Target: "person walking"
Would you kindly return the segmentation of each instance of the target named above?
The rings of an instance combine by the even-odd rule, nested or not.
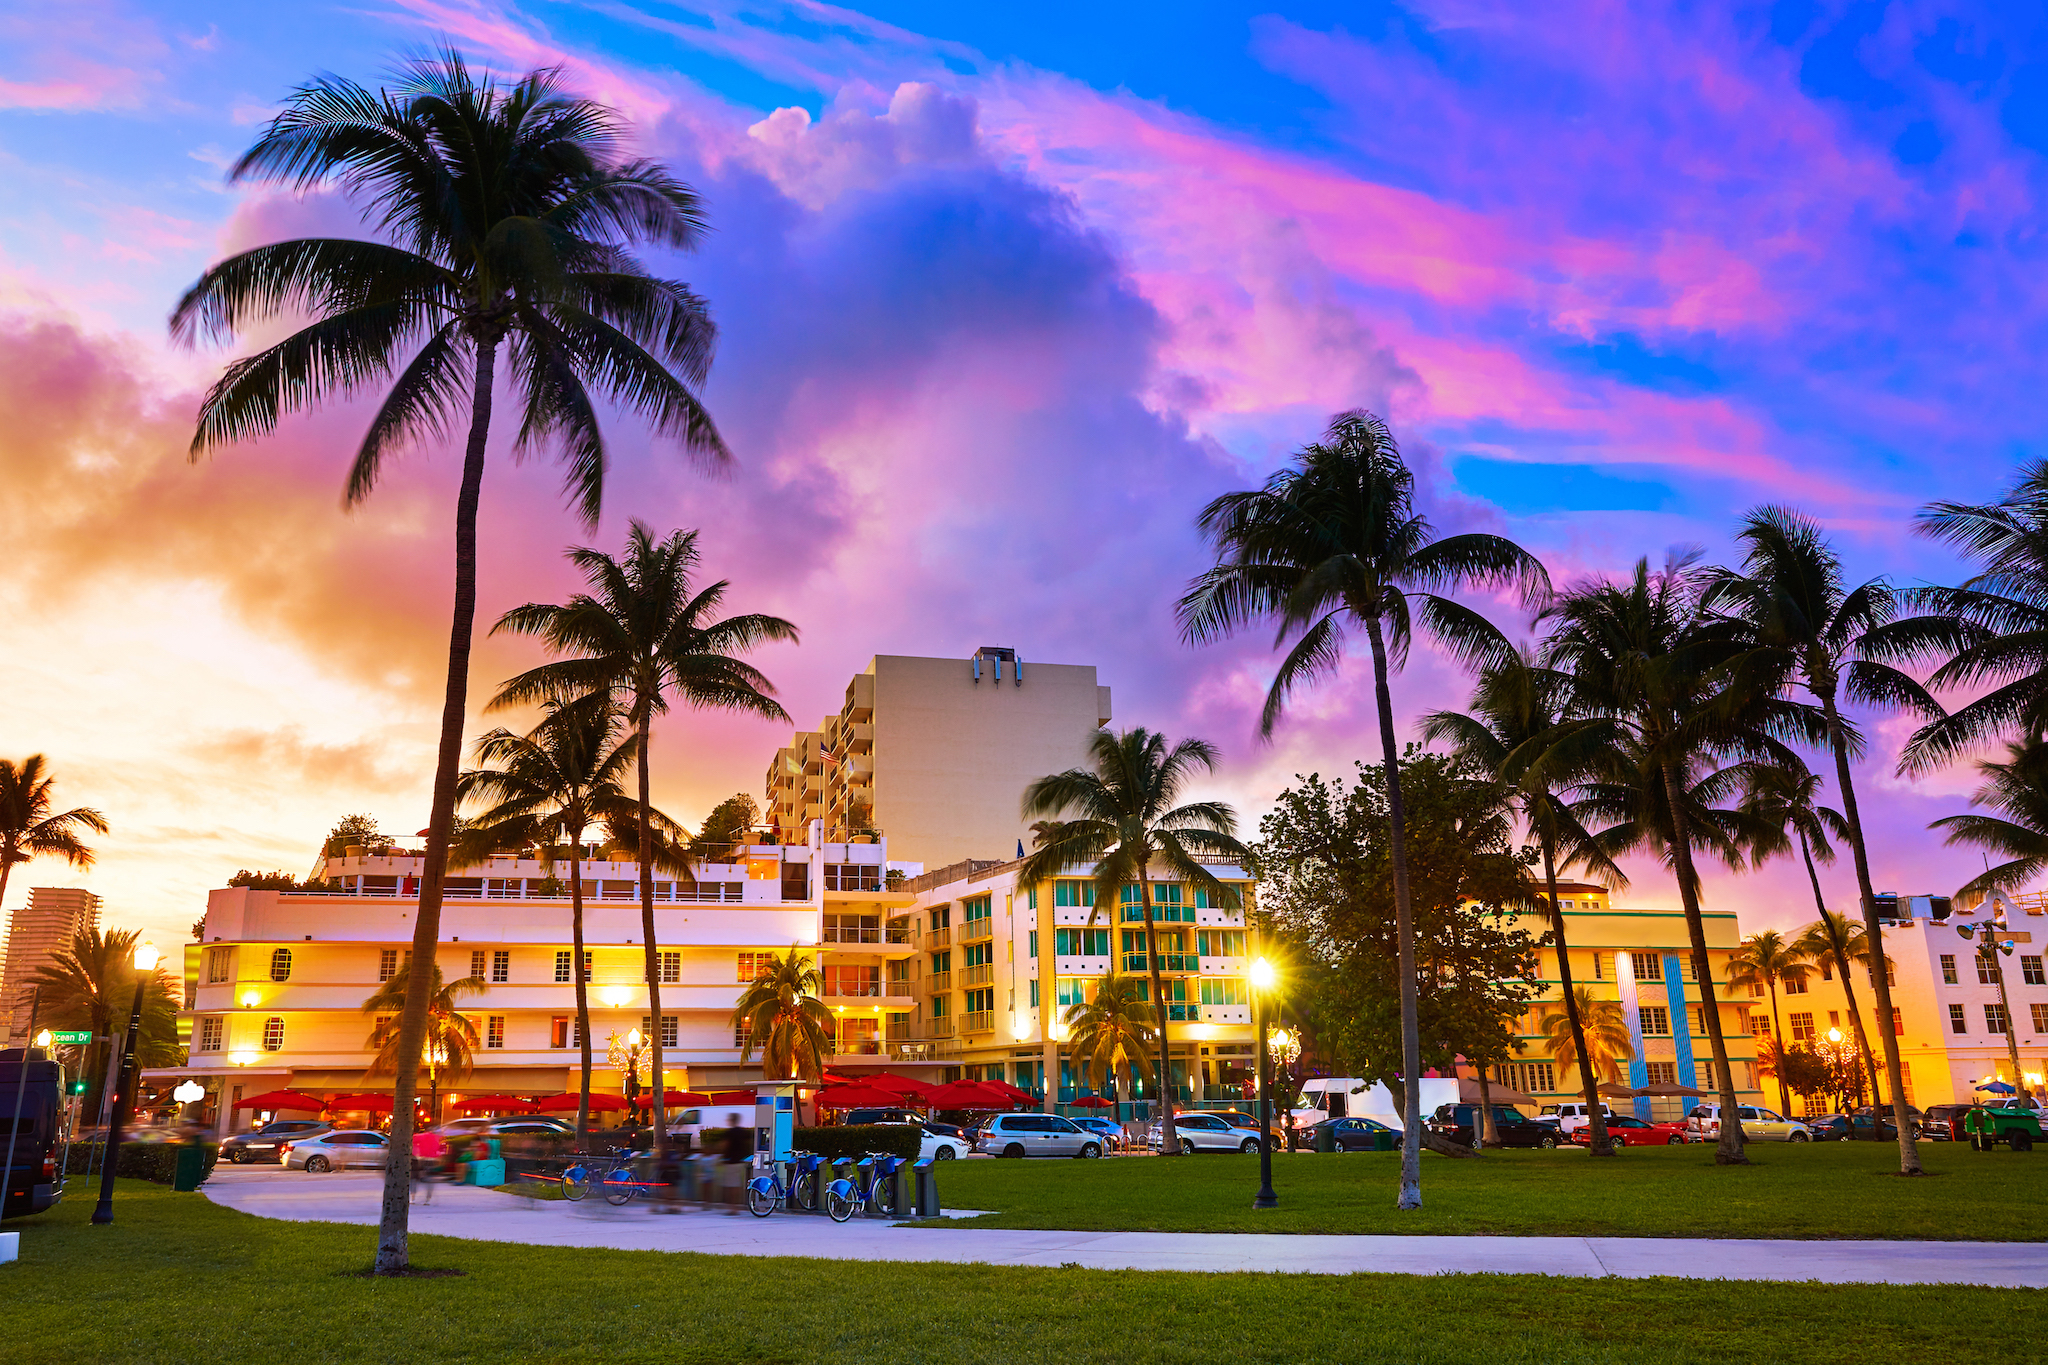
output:
[[[743,1126],[741,1113],[734,1112],[727,1115],[727,1125],[722,1136],[719,1178],[721,1202],[728,1203],[727,1216],[737,1216],[744,1201],[747,1175],[751,1167],[755,1149],[755,1136],[751,1126]]]
[[[415,1191],[424,1190],[422,1202],[432,1202],[433,1173],[447,1153],[448,1145],[443,1135],[430,1129],[423,1129],[415,1133],[412,1141],[411,1164],[411,1177]]]

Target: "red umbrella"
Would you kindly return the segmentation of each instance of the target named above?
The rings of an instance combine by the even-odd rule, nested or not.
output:
[[[287,1110],[305,1112],[318,1112],[327,1107],[327,1101],[290,1089],[267,1092],[239,1101],[233,1108],[251,1108],[273,1111]]]
[[[697,1092],[668,1090],[664,1092],[665,1103],[671,1107],[684,1106],[704,1106],[713,1102],[709,1095]]]
[[[982,1082],[963,1080],[934,1088],[921,1098],[931,1109],[970,1109],[1007,1110],[1014,1107],[1014,1101],[1009,1096]]]
[[[572,1112],[577,1110],[582,1102],[579,1094],[565,1093],[541,1098],[533,1102],[532,1107],[535,1112]],[[623,1112],[629,1107],[623,1098],[606,1094],[593,1093],[589,1100],[589,1107],[594,1112]]]
[[[815,1094],[815,1103],[822,1108],[840,1110],[858,1108],[893,1108],[902,1104],[903,1096],[897,1092],[874,1086],[849,1084],[826,1087]]]
[[[496,1110],[531,1114],[537,1111],[532,1104],[518,1097],[506,1095],[478,1095],[464,1098],[450,1107],[461,1111]]]
[[[1012,1102],[1028,1104],[1035,1102],[1035,1097],[1010,1083],[1000,1080],[982,1080],[980,1084],[1008,1097]]]
[[[750,1106],[756,1104],[756,1092],[750,1089],[715,1092],[709,1096],[709,1103],[714,1106],[725,1105],[737,1105]]]
[[[887,1072],[879,1072],[860,1078],[865,1083],[880,1089],[891,1090],[905,1096],[921,1097],[936,1087],[929,1083]]]
[[[328,1112],[363,1112],[387,1114],[393,1111],[393,1097],[389,1094],[364,1093],[358,1094],[335,1096],[326,1101],[324,1107]]]
[[[1072,1102],[1074,1107],[1093,1108],[1107,1108],[1115,1106],[1115,1101],[1099,1096],[1086,1096]]]

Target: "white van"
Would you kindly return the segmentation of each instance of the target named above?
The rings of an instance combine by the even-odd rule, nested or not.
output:
[[[1558,1127],[1561,1134],[1568,1135],[1588,1125],[1591,1111],[1584,1101],[1543,1106],[1535,1121],[1539,1123],[1553,1124]],[[1616,1116],[1612,1108],[1603,1103],[1598,1107],[1604,1119],[1611,1120]]]
[[[1348,1077],[1309,1078],[1302,1083],[1301,1106],[1293,1110],[1298,1128],[1329,1118],[1361,1116],[1371,1118],[1399,1130],[1403,1127],[1403,1119],[1395,1106],[1391,1093],[1385,1085]],[[1454,1078],[1425,1078],[1420,1081],[1420,1112],[1425,1118],[1439,1106],[1459,1102],[1459,1082]]]

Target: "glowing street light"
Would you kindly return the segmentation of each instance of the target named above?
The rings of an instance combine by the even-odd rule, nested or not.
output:
[[[607,986],[601,993],[601,1000],[609,1007],[615,1009],[622,1008],[630,1002],[633,993],[629,988],[622,986]]]
[[[253,988],[242,992],[240,996],[240,1003],[244,1008],[253,1009],[259,1005],[261,1000],[260,993]]]

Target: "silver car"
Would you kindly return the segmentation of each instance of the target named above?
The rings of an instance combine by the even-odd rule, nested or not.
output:
[[[1241,1127],[1219,1115],[1194,1112],[1175,1115],[1175,1127],[1182,1153],[1192,1155],[1200,1151],[1237,1151],[1255,1154],[1259,1148],[1261,1135],[1258,1129]],[[1162,1142],[1162,1126],[1155,1123],[1148,1130],[1147,1145],[1157,1152]]]
[[[367,1130],[339,1130],[292,1143],[283,1149],[281,1163],[287,1169],[301,1169],[313,1173],[355,1167],[384,1168],[389,1151],[389,1139],[385,1134]]]
[[[283,1120],[273,1122],[253,1131],[228,1137],[220,1145],[218,1158],[239,1164],[262,1161],[276,1161],[281,1148],[292,1142],[310,1139],[331,1130],[333,1125],[320,1121],[298,1120]]]
[[[1002,1157],[1053,1156],[1095,1158],[1102,1156],[1105,1142],[1099,1134],[1091,1133],[1066,1119],[1055,1115],[1011,1113],[995,1116],[982,1129],[976,1148],[979,1152]]]

